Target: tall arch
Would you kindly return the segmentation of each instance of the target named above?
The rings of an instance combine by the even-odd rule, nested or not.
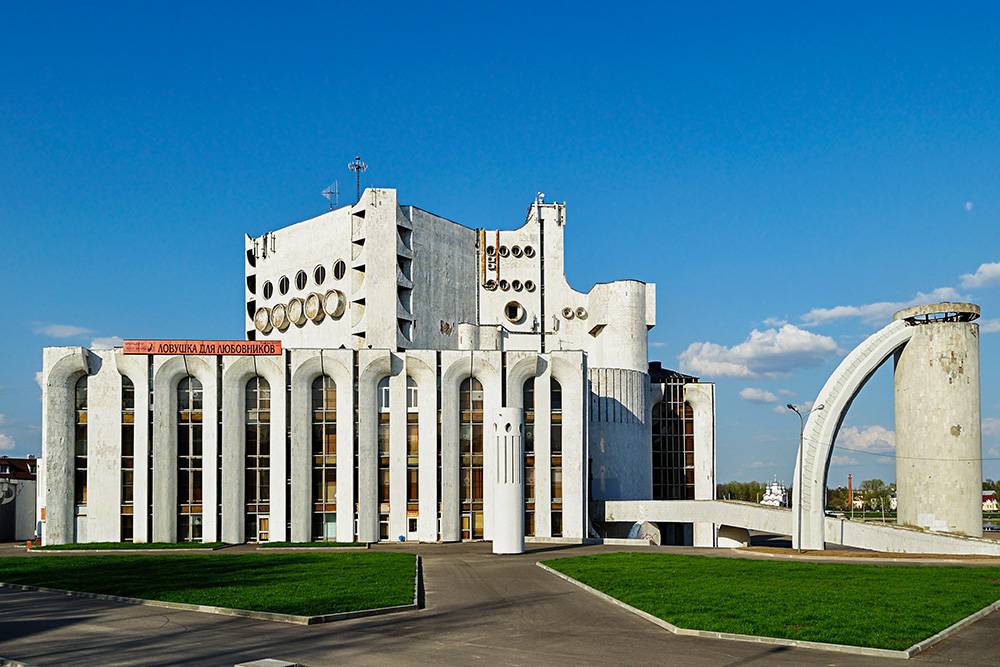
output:
[[[828,472],[834,443],[844,418],[854,399],[877,369],[912,337],[913,327],[904,320],[895,320],[863,341],[846,356],[830,376],[818,395],[804,427],[802,442],[797,454],[793,485],[793,544],[794,548],[823,549],[825,540],[824,525],[825,498]]]

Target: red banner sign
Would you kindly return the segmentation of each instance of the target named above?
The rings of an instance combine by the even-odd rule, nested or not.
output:
[[[124,340],[124,354],[165,355],[245,355],[268,356],[280,355],[282,351],[281,341],[197,340]]]

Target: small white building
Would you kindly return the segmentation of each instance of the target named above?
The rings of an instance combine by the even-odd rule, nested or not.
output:
[[[0,459],[0,543],[33,539],[35,535],[36,525],[36,487],[37,461],[34,457],[18,458],[3,456]]]
[[[998,512],[998,504],[996,494],[994,490],[984,490],[982,493],[982,511],[987,512]]]
[[[44,541],[265,541],[490,540],[495,532],[495,491],[500,452],[490,429],[503,408],[517,409],[523,418],[524,532],[527,539],[582,541],[590,531],[588,501],[651,498],[666,493],[688,499],[697,487],[714,489],[714,452],[695,452],[693,434],[699,419],[714,430],[714,390],[706,384],[694,406],[671,397],[669,386],[696,385],[697,379],[677,374],[650,384],[646,332],[655,325],[655,286],[634,279],[603,283],[581,293],[567,283],[563,269],[566,206],[538,199],[529,206],[523,226],[513,230],[472,229],[412,206],[399,205],[395,189],[366,189],[358,203],[244,241],[246,345],[211,346],[182,342],[101,350],[57,346],[44,349],[43,459],[46,467]],[[652,455],[654,413],[662,426],[659,458]]]

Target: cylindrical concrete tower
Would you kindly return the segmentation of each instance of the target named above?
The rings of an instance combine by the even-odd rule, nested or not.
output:
[[[494,513],[492,550],[494,554],[518,554],[524,552],[524,472],[523,449],[523,411],[519,408],[500,408],[493,428],[495,448]]]
[[[894,320],[905,320],[915,328],[912,337],[895,356],[895,403],[897,510],[897,523],[974,536],[982,536],[981,489],[982,475],[979,346],[978,305],[962,303],[939,303],[908,308],[895,313]]]

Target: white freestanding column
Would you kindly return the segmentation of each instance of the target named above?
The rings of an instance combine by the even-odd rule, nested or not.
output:
[[[494,513],[492,550],[494,554],[518,554],[524,552],[524,481],[523,458],[523,411],[519,408],[499,408],[493,427],[495,452]]]

